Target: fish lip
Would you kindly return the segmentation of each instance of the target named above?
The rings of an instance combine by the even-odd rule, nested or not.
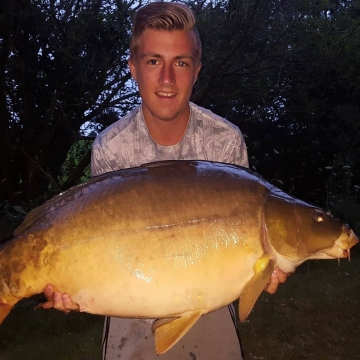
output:
[[[323,250],[324,254],[334,259],[348,258],[350,262],[350,252],[351,248],[359,242],[358,238],[352,230],[346,223],[342,227],[342,232],[331,248]]]
[[[342,233],[336,241],[335,244],[336,244],[341,248],[348,251],[359,242],[359,239],[350,227],[346,224],[345,223],[342,227]]]

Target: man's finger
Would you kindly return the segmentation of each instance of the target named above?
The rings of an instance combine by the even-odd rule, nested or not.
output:
[[[279,283],[284,283],[287,279],[290,274],[291,273],[286,273],[282,272],[284,271],[278,270],[278,275]]]
[[[68,294],[61,294],[61,298],[63,306],[66,310],[79,310],[80,308],[78,304],[72,302]]]
[[[279,284],[279,271],[278,269],[274,269],[269,283],[264,290],[270,294],[274,294],[276,291]]]
[[[44,291],[44,295],[47,300],[52,301],[53,299],[54,294],[54,290],[52,286],[49,284],[45,286]]]

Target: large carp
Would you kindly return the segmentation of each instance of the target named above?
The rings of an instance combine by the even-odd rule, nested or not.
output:
[[[0,324],[19,300],[42,292],[46,284],[52,284],[57,292],[68,293],[73,302],[79,305],[80,311],[111,316],[134,318],[157,318],[154,329],[157,353],[163,353],[176,343],[201,316],[240,299],[239,315],[242,321],[247,317],[258,297],[268,282],[275,265],[288,274],[307,259],[331,259],[348,257],[350,248],[359,241],[349,227],[318,208],[289,196],[247,169],[227,164],[198,161],[171,161],[122,170],[96,177],[57,196],[31,211],[15,232],[13,240],[6,244],[0,252]]]

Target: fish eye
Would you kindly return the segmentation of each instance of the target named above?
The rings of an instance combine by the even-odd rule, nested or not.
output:
[[[315,211],[314,209],[313,219],[314,217],[315,222],[320,223],[325,221],[325,214],[320,210],[316,209]]]

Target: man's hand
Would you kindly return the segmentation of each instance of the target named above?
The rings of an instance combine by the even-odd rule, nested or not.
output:
[[[276,267],[273,271],[270,281],[270,282],[264,290],[270,294],[274,294],[277,290],[279,284],[285,282],[287,278],[290,274],[287,274],[277,268]]]
[[[54,292],[52,285],[48,284],[44,289],[44,293],[45,297],[48,301],[42,304],[38,305],[38,307],[42,307],[46,309],[50,308],[54,308],[67,314],[68,313],[72,310],[79,310],[79,305],[71,301],[69,295],[65,293],[62,294],[58,292]]]

